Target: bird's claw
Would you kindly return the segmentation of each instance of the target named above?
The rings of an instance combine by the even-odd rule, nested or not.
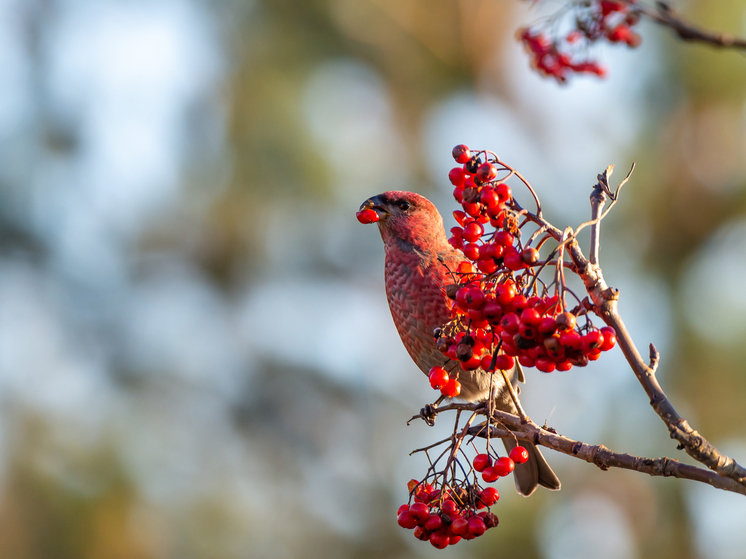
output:
[[[438,408],[432,404],[428,404],[420,410],[420,415],[427,425],[432,427],[435,423],[435,419],[438,412]]]

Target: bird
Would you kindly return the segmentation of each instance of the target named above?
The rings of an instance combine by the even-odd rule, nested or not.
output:
[[[444,365],[445,356],[436,348],[433,331],[451,320],[454,302],[447,294],[447,287],[456,283],[449,270],[454,270],[466,257],[448,243],[441,215],[434,204],[422,195],[404,191],[388,191],[367,199],[360,207],[360,211],[371,210],[378,215],[377,223],[385,250],[385,291],[393,321],[406,350],[419,369],[427,375],[431,367]],[[529,461],[515,466],[514,477],[517,492],[525,497],[531,495],[539,485],[552,490],[560,490],[561,483],[535,444],[522,443],[529,453]],[[471,402],[485,401],[489,398],[491,375],[481,369],[465,371],[455,362],[461,387],[459,398]],[[515,415],[517,411],[501,375],[494,375],[496,383],[496,408]],[[515,367],[508,375],[512,383],[525,382],[521,373]],[[502,439],[508,452],[518,444],[515,440]]]

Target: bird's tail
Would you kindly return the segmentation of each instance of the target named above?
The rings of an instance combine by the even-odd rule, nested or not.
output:
[[[526,448],[529,454],[529,458],[527,462],[523,464],[516,464],[514,472],[514,478],[517,491],[522,495],[527,497],[531,495],[539,485],[547,488],[551,490],[559,490],[561,487],[561,482],[546,461],[539,449],[533,443],[521,442],[520,444]],[[505,438],[503,442],[508,452],[519,444],[514,440]]]

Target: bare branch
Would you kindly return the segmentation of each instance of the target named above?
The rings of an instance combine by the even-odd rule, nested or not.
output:
[[[608,470],[612,467],[631,470],[655,476],[673,477],[701,482],[720,489],[746,495],[746,487],[732,479],[725,478],[712,471],[684,464],[676,460],[665,457],[653,459],[615,452],[602,445],[592,445],[557,434],[531,423],[516,430],[491,426],[491,436],[503,438],[512,438],[541,445],[596,465],[603,470]],[[478,425],[470,429],[469,433],[481,437],[487,437],[484,426]],[[516,420],[520,422],[519,418],[513,416],[513,427]],[[506,425],[508,422],[501,415],[501,419]]]
[[[714,47],[725,48],[746,49],[746,40],[727,33],[721,33],[709,31],[684,20],[665,2],[656,2],[655,9],[626,0],[632,11],[645,16],[660,25],[672,29],[683,41],[704,43]]]

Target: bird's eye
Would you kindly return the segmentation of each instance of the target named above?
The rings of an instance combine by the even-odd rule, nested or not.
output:
[[[405,211],[409,209],[411,206],[412,205],[408,202],[406,201],[402,201],[398,203],[398,205],[400,209]]]

